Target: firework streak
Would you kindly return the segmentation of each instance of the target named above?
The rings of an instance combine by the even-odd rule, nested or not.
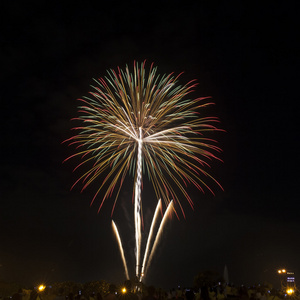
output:
[[[149,265],[150,265],[151,261],[157,247],[159,241],[162,234],[162,232],[164,225],[166,221],[167,216],[171,213],[171,209],[172,207],[173,201],[171,201],[168,206],[164,215],[162,219],[158,230],[156,236],[151,252],[147,266],[146,270],[147,270]]]
[[[114,221],[112,219],[112,226],[116,236],[119,246],[119,247],[121,254],[122,259],[124,266],[126,277],[126,279],[130,279],[129,278],[128,270],[126,260],[124,254],[123,248],[120,236],[116,225]]]
[[[140,265],[141,255],[142,193],[143,178],[148,177],[152,185],[157,198],[162,200],[166,208],[174,199],[173,211],[177,214],[175,204],[184,215],[183,207],[179,199],[180,193],[193,208],[193,203],[187,191],[188,185],[192,184],[202,192],[206,189],[212,191],[203,179],[208,179],[220,185],[211,175],[205,171],[212,159],[219,159],[213,154],[222,151],[216,145],[216,141],[206,137],[207,132],[221,131],[215,126],[219,121],[214,117],[206,117],[202,115],[202,109],[212,104],[207,98],[190,98],[190,94],[196,86],[195,80],[183,85],[178,84],[178,77],[172,74],[160,76],[157,72],[157,68],[152,65],[147,73],[143,62],[140,66],[135,62],[132,74],[128,68],[108,71],[108,76],[96,80],[89,97],[84,97],[80,100],[82,104],[79,108],[80,115],[76,120],[82,124],[74,128],[78,133],[67,141],[76,146],[76,153],[67,159],[79,156],[83,160],[75,169],[87,164],[90,168],[81,175],[73,186],[81,181],[84,189],[97,179],[102,180],[91,202],[91,205],[99,194],[102,198],[100,202],[99,211],[103,205],[104,201],[110,197],[114,198],[112,209],[112,215],[126,175],[131,175],[134,179],[133,193],[136,252],[136,275],[139,279],[144,263]]]
[[[154,227],[156,221],[159,213],[159,211],[161,208],[161,200],[159,200],[159,201],[156,208],[153,219],[151,225],[148,237],[145,251],[144,256],[143,263],[141,269],[140,280],[141,282],[144,276],[144,271],[146,263],[148,257],[148,253],[150,245],[152,238]]]

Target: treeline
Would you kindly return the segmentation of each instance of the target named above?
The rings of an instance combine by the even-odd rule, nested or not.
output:
[[[75,295],[80,292],[84,295],[88,295],[100,293],[103,296],[109,293],[109,285],[111,284],[104,280],[100,280],[98,281],[93,281],[85,283],[78,283],[69,281],[56,283],[49,285],[43,282],[40,283],[46,285],[46,287],[43,293],[45,299],[51,299],[51,296],[57,295],[61,289],[63,290],[65,295],[69,295],[71,292]],[[38,289],[38,286],[34,287],[30,287],[22,286],[19,284],[15,283],[1,282],[0,280],[0,297],[3,298],[10,297],[15,294],[18,290],[22,289],[23,300],[29,299],[29,296],[32,289]]]

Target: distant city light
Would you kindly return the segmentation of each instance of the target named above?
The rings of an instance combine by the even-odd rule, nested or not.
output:
[[[286,290],[286,292],[288,295],[292,295],[294,293],[294,289],[292,288],[290,288]]]
[[[286,269],[279,269],[278,272],[280,274],[286,273]]]
[[[42,283],[38,288],[39,291],[41,292],[45,290],[46,286],[45,287]]]

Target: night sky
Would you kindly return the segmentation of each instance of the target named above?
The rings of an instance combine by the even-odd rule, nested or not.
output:
[[[269,5],[227,1],[214,6],[210,1],[170,1],[151,2],[111,1],[106,3],[87,1],[72,2],[38,1],[34,2],[7,1],[1,4],[2,22],[0,38],[1,48],[1,139],[0,280],[32,286],[41,282],[105,280],[116,283],[124,282],[124,271],[118,247],[111,226],[112,199],[97,213],[99,201],[90,207],[95,187],[80,193],[80,187],[69,189],[81,173],[72,171],[79,161],[61,162],[75,151],[61,142],[72,136],[70,119],[77,116],[77,99],[88,93],[93,78],[104,77],[108,68],[132,66],[134,60],[158,65],[158,73],[184,72],[180,79],[182,83],[196,78],[199,84],[194,96],[211,96],[216,105],[208,112],[220,118],[222,127],[226,132],[218,136],[223,163],[213,162],[211,172],[224,187],[224,192],[213,185],[215,195],[197,193],[191,186],[190,192],[195,204],[194,211],[185,203],[186,218],[173,218],[168,222],[145,283],[166,288],[192,285],[194,276],[200,271],[215,270],[222,274],[226,263],[228,269],[230,282],[252,284],[266,281],[277,285],[276,268],[285,267],[300,275],[300,243],[298,153],[299,130],[297,125],[299,101],[296,78],[299,68],[298,28],[295,2]],[[133,207],[131,203],[131,180],[120,196],[113,218],[120,228],[130,273],[134,273]],[[143,196],[145,224],[149,224],[156,202],[154,195],[146,191]]]

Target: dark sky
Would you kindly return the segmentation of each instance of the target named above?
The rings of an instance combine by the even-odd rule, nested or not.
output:
[[[216,104],[210,112],[221,119],[221,126],[227,132],[219,137],[223,163],[214,163],[211,172],[224,187],[224,192],[215,188],[216,196],[198,194],[191,188],[191,194],[195,203],[194,211],[186,206],[187,219],[171,219],[165,229],[162,241],[151,266],[146,283],[167,288],[192,285],[194,276],[200,271],[215,270],[222,274],[226,263],[231,282],[252,284],[265,281],[277,284],[276,271],[277,267],[285,267],[299,274],[300,270],[298,166],[298,151],[299,130],[297,126],[299,100],[296,81],[299,68],[297,19],[295,2],[269,5],[227,1],[215,6],[206,1],[168,1],[152,2],[110,1],[109,5],[88,1],[72,2],[38,1],[34,2],[9,1],[1,4],[2,22],[0,38],[1,46],[1,140],[0,281],[16,281],[28,285],[34,285],[42,281],[50,282],[70,280],[82,282],[103,279],[117,283],[124,281],[124,271],[117,244],[111,228],[111,199],[97,215],[97,205],[89,206],[94,190],[87,190],[81,194],[79,188],[69,191],[79,173],[73,174],[72,169],[79,162],[61,163],[74,150],[61,143],[72,135],[70,119],[77,116],[77,98],[87,94],[92,78],[105,76],[107,69],[132,65],[134,60],[157,64],[159,73],[185,72],[181,79],[184,83],[192,79],[198,79],[197,96],[211,96]],[[132,207],[130,189],[123,189],[113,218],[120,228],[130,273],[134,272]],[[145,210],[145,222],[149,221],[156,202],[150,193],[144,193],[143,200],[149,204]]]

